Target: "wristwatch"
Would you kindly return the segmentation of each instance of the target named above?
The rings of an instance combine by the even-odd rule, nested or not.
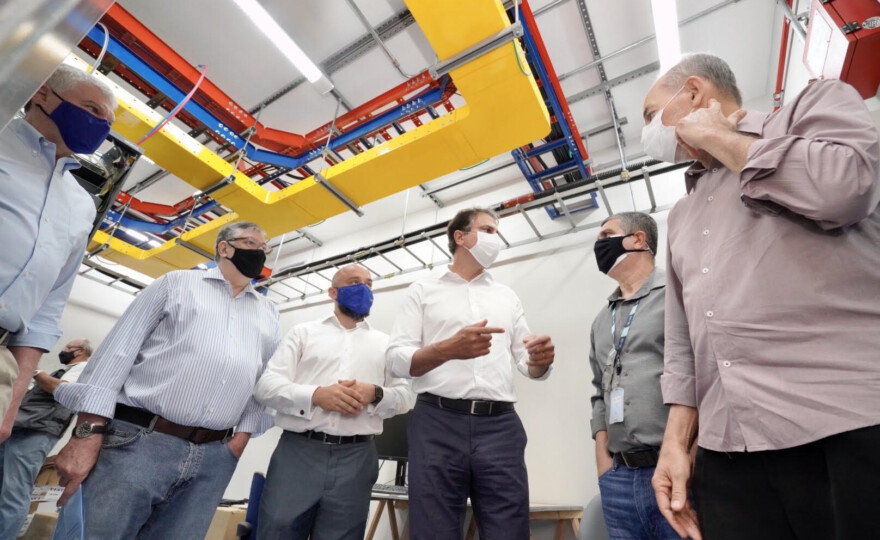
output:
[[[77,425],[73,431],[73,436],[76,438],[86,438],[92,435],[104,433],[107,429],[108,424],[94,424],[87,421],[83,421]]]
[[[378,385],[374,385],[375,391],[375,397],[371,404],[376,405],[381,402],[384,396],[384,391],[382,387]]]
[[[32,377],[34,377],[34,378],[39,374],[43,372],[43,370],[39,369],[35,369],[37,370],[34,370]]]

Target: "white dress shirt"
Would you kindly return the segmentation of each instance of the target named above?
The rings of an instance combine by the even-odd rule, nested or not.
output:
[[[352,329],[344,328],[334,313],[322,320],[304,323],[293,327],[288,333],[256,385],[255,394],[257,401],[276,411],[276,425],[288,431],[302,432],[312,430],[341,436],[381,434],[383,426],[383,420],[411,409],[416,399],[407,380],[393,378],[385,357],[388,335],[372,328],[366,321],[360,322]],[[326,411],[313,405],[312,398],[318,386],[330,386],[340,381],[350,379],[381,386],[385,395],[378,405],[369,404],[356,416]]]
[[[186,270],[167,273],[152,283],[138,295],[91,358],[78,383],[61,384],[54,393],[55,400],[74,411],[113,417],[117,403],[145,409],[178,424],[221,430],[235,426],[237,431],[257,435],[271,427],[271,418],[253,398],[253,387],[280,341],[279,314],[273,303],[249,285],[234,298],[231,286],[217,267],[208,270]]]
[[[80,186],[69,171],[81,166],[74,157],[55,158],[56,146],[44,138],[36,129],[23,119],[13,119],[0,134],[0,222],[3,226],[3,251],[0,257],[0,328],[15,332],[7,345],[34,347],[49,351],[62,334],[59,321],[81,262],[96,213],[95,205],[88,193]]]
[[[519,299],[512,289],[496,282],[486,270],[470,281],[444,267],[434,271],[431,276],[412,284],[409,288],[394,325],[387,354],[394,376],[412,378],[410,371],[413,354],[419,349],[451,337],[462,328],[487,319],[489,327],[501,327],[505,332],[493,334],[489,354],[472,359],[450,360],[421,376],[413,378],[413,390],[417,393],[427,392],[447,398],[515,402],[516,398],[512,374],[511,359],[522,374],[530,377],[527,363],[530,357],[522,340],[531,334]],[[550,369],[537,380],[547,379]]]

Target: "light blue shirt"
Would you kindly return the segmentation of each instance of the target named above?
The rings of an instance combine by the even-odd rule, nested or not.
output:
[[[55,160],[55,145],[44,138],[33,126],[21,119],[13,119],[0,134],[0,217],[4,238],[0,255],[0,327],[15,333],[7,345],[28,346],[50,351],[62,333],[59,327],[60,317],[80,265],[96,213],[94,201],[68,171],[80,166],[78,161],[70,156]]]
[[[59,385],[54,394],[57,401],[73,411],[90,413],[112,418],[117,402],[144,409],[179,424],[220,430],[235,427],[237,431],[257,435],[272,426],[272,418],[253,398],[254,386],[281,341],[278,311],[270,300],[259,294],[250,285],[234,298],[231,287],[218,268],[207,270],[173,271],[159,278],[140,293],[95,352],[78,382]]]

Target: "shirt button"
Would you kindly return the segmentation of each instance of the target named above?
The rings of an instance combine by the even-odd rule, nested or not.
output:
[[[208,412],[213,412],[214,410],[214,408],[210,408],[209,407]]]
[[[44,217],[44,222],[48,223],[50,221],[48,217],[46,217],[45,219]]]
[[[709,271],[709,269],[707,268],[703,268],[702,271],[703,274],[707,274]]]
[[[725,367],[731,367],[731,362],[729,361],[725,361],[721,364]]]
[[[717,172],[719,169],[717,167],[715,168],[714,169],[713,167],[712,172]]]
[[[36,150],[35,150],[31,153],[35,156],[39,155],[38,154],[38,151]]]
[[[304,410],[301,409],[299,412],[299,413],[301,416],[304,415]]]
[[[714,196],[709,196],[708,198],[708,202],[709,200],[710,202],[714,200]]]
[[[713,311],[707,311],[706,316],[710,318],[713,317],[714,314]]]
[[[709,230],[707,229],[703,231],[703,235],[706,236],[710,235],[709,234]]]
[[[225,385],[226,384],[226,380],[222,380],[221,383],[221,384]]]

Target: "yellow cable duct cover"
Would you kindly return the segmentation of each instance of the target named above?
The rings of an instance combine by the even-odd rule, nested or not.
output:
[[[449,72],[466,105],[321,172],[323,176],[359,207],[547,136],[550,129],[549,115],[533,78],[522,73],[527,65],[518,41],[493,50]],[[257,222],[271,238],[347,211],[347,207],[311,177],[279,191],[269,191],[236,170],[233,183],[211,194],[214,199],[235,212],[186,232],[184,240],[212,254],[218,227],[236,219]],[[408,7],[441,61],[448,58],[503,30],[510,22],[499,0],[406,0]],[[233,173],[233,166],[173,125],[168,124],[143,144],[144,151],[156,164],[202,191]],[[113,238],[102,256],[154,277],[171,270],[190,268],[206,259],[173,241],[147,251]],[[127,92],[118,88],[119,107],[113,129],[130,140],[138,140],[163,117]],[[99,231],[94,237],[90,250],[108,241],[108,234]],[[85,63],[74,58],[67,61],[85,69]]]

